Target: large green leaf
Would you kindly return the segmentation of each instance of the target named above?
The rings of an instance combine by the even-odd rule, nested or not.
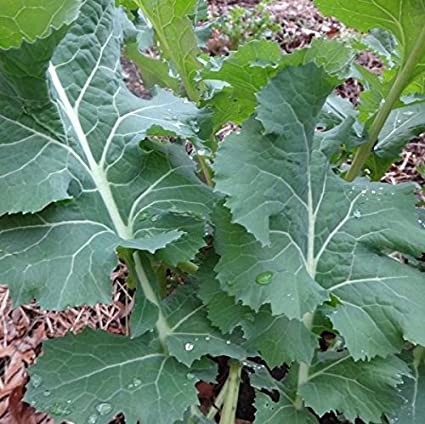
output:
[[[402,382],[402,377],[409,374],[409,369],[403,361],[395,357],[388,357],[384,359],[378,358],[368,362],[354,362],[347,354],[333,359],[331,354],[325,354],[324,358],[311,368],[308,380],[299,390],[304,399],[306,406],[311,408],[320,416],[329,411],[340,411],[348,420],[353,421],[358,417],[367,422],[381,422],[381,417],[384,412],[396,411],[404,401],[397,388]]]
[[[389,420],[391,424],[419,424],[425,421],[425,349],[419,345],[412,351],[414,352],[402,356],[409,361],[412,375],[408,378],[404,378],[404,382],[400,394],[404,399],[403,405],[393,414]]]
[[[25,399],[39,410],[45,411],[59,421],[68,420],[77,423],[106,423],[121,411],[125,414],[127,422],[132,423],[136,422],[170,424],[182,417],[185,411],[190,405],[197,404],[197,397],[193,379],[188,368],[173,358],[163,354],[160,350],[147,347],[143,339],[130,340],[122,336],[113,335],[98,331],[87,330],[76,336],[70,334],[63,338],[45,343],[43,355],[32,369],[31,376],[37,383],[30,386]]]
[[[120,246],[154,252],[185,234],[184,230],[157,228],[156,221],[164,215],[196,214],[199,218],[207,216],[212,199],[209,189],[201,184],[195,173],[195,165],[180,146],[156,142],[146,142],[140,147],[139,142],[149,134],[164,134],[193,135],[188,121],[196,115],[196,107],[162,91],[149,102],[132,96],[122,82],[120,72],[120,30],[112,0],[87,0],[81,10],[81,14],[55,51],[48,72],[52,98],[60,112],[60,121],[55,120],[49,128],[50,110],[39,109],[26,115],[13,108],[15,119],[9,119],[11,137],[2,140],[9,158],[7,171],[21,176],[15,181],[26,197],[25,180],[31,178],[43,187],[46,177],[45,173],[27,173],[26,164],[41,166],[48,162],[47,172],[63,173],[61,195],[68,180],[67,198],[73,197],[72,202],[61,202],[31,216],[13,215],[0,218],[0,280],[10,285],[12,296],[17,303],[26,302],[35,296],[46,308],[63,308],[69,305],[110,301],[109,275],[115,263],[115,249]],[[37,210],[41,205],[30,195],[25,202],[34,201]],[[20,157],[18,161],[10,161],[13,156]],[[204,242],[198,237],[199,248]],[[27,204],[25,210],[31,210],[31,204]],[[11,108],[20,106],[12,103]]]
[[[19,47],[23,41],[29,42],[33,42],[38,38],[46,38],[53,31],[58,29],[64,25],[70,24],[76,17],[82,0],[17,0],[15,1],[3,1],[1,6],[0,25],[0,49],[6,49]]]
[[[256,310],[264,303],[270,303],[274,315],[282,314],[299,319],[326,299],[325,290],[337,299],[336,306],[330,317],[335,327],[345,339],[351,354],[357,359],[379,355],[384,356],[399,351],[406,339],[420,344],[425,341],[422,323],[425,318],[425,275],[408,265],[402,264],[387,255],[395,251],[418,257],[425,249],[424,232],[417,220],[413,187],[409,185],[393,186],[362,181],[347,183],[334,174],[328,159],[314,140],[314,131],[321,108],[334,83],[322,69],[311,64],[296,68],[288,68],[276,76],[260,94],[256,118],[247,122],[240,134],[228,137],[219,149],[215,168],[217,189],[228,196],[226,203],[231,210],[234,222],[244,226],[232,224],[228,213],[224,211],[217,215],[216,246],[221,259],[216,268],[222,288]]]

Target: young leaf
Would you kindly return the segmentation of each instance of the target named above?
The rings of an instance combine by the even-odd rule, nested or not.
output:
[[[200,73],[207,84],[222,82],[222,86],[218,89],[214,87],[212,98],[206,102],[214,111],[214,123],[216,128],[229,121],[241,124],[253,113],[256,105],[256,95],[277,72],[288,66],[295,66],[312,62],[324,66],[328,73],[341,76],[346,76],[354,55],[353,51],[342,44],[333,40],[315,39],[308,48],[301,49],[290,55],[283,55],[278,45],[273,42],[262,40],[251,41],[225,59],[219,67],[213,62]],[[227,106],[231,104],[231,109]]]
[[[138,422],[169,424],[181,418],[188,407],[197,403],[197,396],[189,368],[159,351],[148,347],[143,339],[130,340],[122,336],[108,334],[100,331],[86,330],[77,336],[69,334],[66,337],[45,343],[43,356],[32,369],[32,379],[36,374],[41,382],[37,387],[30,386],[25,399],[39,410],[46,411],[59,421],[70,420],[76,423],[98,422],[107,422],[120,412],[124,413],[128,422]]]
[[[373,154],[368,160],[367,164],[373,175],[373,179],[379,179],[385,174],[389,164],[398,159],[404,146],[413,138],[425,130],[425,123],[423,117],[425,113],[425,102],[416,102],[393,110],[389,116],[379,135],[378,141],[374,148]]]
[[[241,226],[231,224],[229,217],[222,214],[217,221],[217,251],[222,257],[216,268],[222,288],[256,310],[264,303],[270,303],[273,315],[284,314],[290,318],[299,318],[324,301],[323,288],[339,300],[330,317],[335,327],[345,339],[348,349],[355,359],[398,352],[406,339],[423,344],[425,335],[421,324],[425,318],[425,276],[409,265],[404,265],[387,256],[389,252],[396,251],[418,257],[425,248],[425,236],[417,220],[413,187],[408,185],[393,186],[363,182],[348,184],[333,173],[328,159],[314,140],[314,128],[323,103],[332,88],[333,82],[319,67],[309,64],[298,68],[288,68],[278,74],[260,94],[257,118],[247,122],[240,134],[229,137],[220,148],[215,165],[217,189],[228,196],[226,203],[232,211],[233,220],[243,225],[252,235],[245,232]]]
[[[272,75],[276,73],[277,66],[282,56],[281,51],[277,43],[261,40],[257,41],[252,41],[242,46],[238,51],[234,52],[228,57],[224,59],[220,67],[215,67],[213,63],[201,71],[202,79],[207,83],[210,81],[222,81],[226,83],[222,89],[213,94],[212,99],[209,99],[207,103],[214,111],[215,128],[219,128],[223,124],[230,121],[240,124],[252,114],[256,104],[255,95],[266,83]]]
[[[333,359],[329,355],[312,367],[307,382],[299,389],[307,407],[311,407],[320,417],[328,411],[342,412],[348,420],[353,421],[358,417],[367,422],[380,422],[382,413],[397,410],[402,403],[402,399],[396,387],[402,383],[402,376],[409,376],[409,369],[403,361],[395,357],[388,357],[384,359],[378,358],[368,362],[355,362],[346,354],[337,359]]]
[[[138,143],[149,134],[176,134],[184,136],[193,135],[187,121],[196,115],[196,107],[162,91],[152,101],[145,101],[132,96],[122,82],[120,72],[120,29],[117,25],[113,2],[88,0],[83,5],[80,16],[56,49],[47,73],[52,91],[51,95],[60,112],[62,128],[48,128],[46,132],[38,132],[28,125],[13,146],[31,163],[38,160],[38,151],[50,148],[54,148],[55,155],[49,154],[48,159],[53,163],[56,156],[65,159],[65,171],[73,177],[67,191],[75,200],[51,206],[34,216],[13,215],[0,218],[0,250],[1,280],[10,284],[12,296],[17,303],[26,302],[35,296],[45,308],[63,308],[69,305],[90,304],[110,301],[109,274],[115,263],[115,250],[119,246],[156,252],[185,233],[176,229],[165,231],[155,229],[156,217],[165,213],[190,214],[206,217],[213,199],[208,188],[201,184],[195,173],[195,165],[179,146],[146,141],[141,148]],[[42,109],[32,113],[30,119],[37,123],[46,120]],[[39,144],[37,152],[33,147],[34,135]],[[91,46],[90,55],[86,49]]]
[[[188,16],[194,12],[197,4],[197,0],[134,0],[152,24],[159,41],[160,47],[166,59],[171,60],[183,81],[186,92],[189,98],[196,102],[199,98],[198,91],[194,80],[197,72],[201,66],[197,58],[200,51],[198,47],[196,37],[190,20]]]

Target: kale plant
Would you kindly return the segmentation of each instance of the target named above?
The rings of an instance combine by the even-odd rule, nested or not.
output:
[[[194,26],[205,11],[205,2],[193,0],[127,0],[118,6],[111,0],[23,0],[2,5],[0,25],[0,283],[8,285],[15,306],[35,299],[48,310],[111,302],[110,274],[120,259],[128,265],[128,286],[136,291],[128,337],[90,330],[43,343],[43,353],[31,369],[26,401],[57,419],[81,423],[106,423],[121,411],[128,423],[234,423],[243,368],[255,393],[256,423],[317,423],[326,412],[334,412],[343,421],[422,423],[425,419],[425,277],[417,260],[425,250],[424,212],[417,207],[413,184],[388,185],[378,181],[411,138],[425,129],[425,0],[316,0],[321,10],[363,33],[361,42],[316,39],[311,46],[285,55],[273,41],[251,40],[225,58],[209,58],[202,52]],[[196,383],[216,380],[218,355],[229,357],[229,375],[215,403],[205,415],[199,410]],[[122,81],[120,57],[124,51],[151,80],[152,100],[134,97]],[[358,110],[335,94],[334,89],[350,75],[359,79],[365,87]],[[352,62],[359,47],[373,49],[387,65],[381,78]],[[186,281],[167,296],[163,286],[166,268]],[[219,143],[216,133],[227,121],[242,127]],[[282,380],[274,379],[270,370],[285,363],[288,370]],[[154,48],[160,57],[147,56],[146,49]],[[194,149],[189,155],[184,146],[189,140]]]

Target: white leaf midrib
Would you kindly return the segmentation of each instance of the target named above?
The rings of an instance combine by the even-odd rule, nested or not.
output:
[[[89,165],[91,175],[97,187],[116,230],[119,237],[123,239],[128,240],[132,238],[131,232],[122,219],[116,203],[114,199],[105,173],[95,160],[91,150],[86,136],[80,122],[77,111],[73,108],[57,73],[54,65],[50,63],[48,70],[53,86],[57,92],[58,98],[64,112],[68,118],[74,130],[79,143],[80,144]]]

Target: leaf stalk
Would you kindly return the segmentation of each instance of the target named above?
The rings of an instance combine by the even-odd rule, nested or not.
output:
[[[388,94],[384,100],[381,107],[371,125],[369,133],[369,140],[357,150],[351,166],[345,177],[346,181],[353,181],[361,172],[365,163],[377,141],[380,133],[395,104],[399,99],[402,93],[410,81],[411,75],[418,61],[425,49],[425,26],[421,32],[414,46],[403,67],[399,71],[395,80]]]
[[[231,361],[229,370],[228,383],[225,395],[224,405],[222,411],[219,424],[234,424],[236,419],[237,405],[239,396],[239,392],[241,379],[241,373],[242,369],[239,362],[235,361]]]

